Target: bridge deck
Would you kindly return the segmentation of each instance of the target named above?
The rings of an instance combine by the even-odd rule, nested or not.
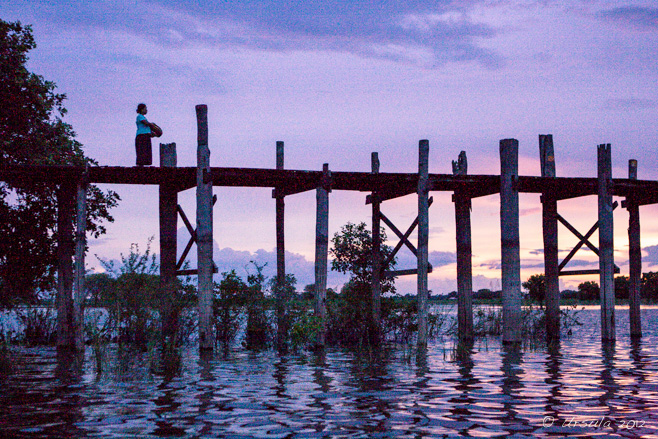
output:
[[[207,178],[211,178],[214,186],[275,188],[284,195],[312,190],[325,183],[322,171],[284,170],[253,168],[212,167]],[[89,167],[89,183],[143,185],[157,185],[163,183],[173,183],[179,191],[196,187],[196,167],[165,168],[161,167],[103,167]],[[343,172],[331,172],[330,184],[331,190],[339,190],[369,192],[379,191],[384,199],[414,193],[418,183],[418,173],[395,173]],[[598,178],[576,177],[554,177],[518,176],[517,189],[522,193],[551,193],[558,199],[564,199],[598,194]],[[0,168],[0,180],[16,185],[37,181],[57,184],[75,181],[83,177],[84,168],[69,166],[16,165]],[[462,191],[472,198],[498,193],[500,188],[500,177],[496,175],[465,175],[429,174],[429,187],[431,191]],[[658,181],[646,180],[612,179],[612,189],[613,195],[635,198],[639,204],[658,203]]]

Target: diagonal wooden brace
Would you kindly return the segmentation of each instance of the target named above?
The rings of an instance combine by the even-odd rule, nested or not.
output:
[[[418,224],[419,220],[417,216],[411,225],[404,234],[382,213],[380,211],[380,215],[383,222],[389,226],[394,233],[398,236],[400,240],[392,252],[381,266],[387,267],[401,248],[405,244],[416,257],[417,255],[417,249],[408,239],[411,234]],[[429,206],[431,206],[434,197],[430,197],[428,201]]]
[[[197,242],[197,236],[196,229],[194,228],[184,212],[181,206],[177,204],[177,210],[190,234],[190,238],[178,262],[175,269],[180,270],[193,244]],[[217,197],[215,194],[213,197],[213,207],[217,200]],[[186,270],[189,271],[195,271],[193,270]]]
[[[557,220],[561,223],[579,239],[578,243],[559,265],[558,269],[561,274],[584,274],[579,271],[577,272],[562,272],[562,270],[584,244],[598,256],[600,255],[599,249],[588,240],[599,227],[599,222],[597,221],[584,236],[564,218],[561,215],[557,214]],[[613,210],[618,206],[618,202],[613,202]],[[599,272],[593,269],[592,273],[585,273],[588,274],[594,274]],[[619,268],[615,265],[615,272],[619,272]]]

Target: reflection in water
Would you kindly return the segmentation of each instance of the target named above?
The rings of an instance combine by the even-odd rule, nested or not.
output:
[[[548,345],[547,350],[548,354],[545,361],[545,366],[546,378],[544,382],[549,386],[544,413],[554,419],[559,418],[561,408],[562,392],[562,376],[561,371],[562,359],[560,341],[554,341]]]
[[[604,410],[601,414],[613,416],[614,414],[614,408],[609,404],[613,400],[619,387],[615,380],[614,376],[615,366],[614,368],[615,350],[615,342],[601,342],[602,363],[603,367],[601,370],[600,379],[600,388],[605,391],[598,398],[600,407],[608,407],[608,410]]]
[[[473,373],[473,369],[475,365],[473,358],[473,342],[460,341],[455,352],[455,358],[458,369],[459,377],[456,379],[455,388],[457,395],[449,399],[451,416],[457,423],[455,427],[461,435],[468,436],[472,435],[469,431],[473,426],[477,425],[472,418],[474,414],[471,409],[477,401],[471,394],[479,389],[478,385],[480,381]]]
[[[61,400],[61,404],[65,406],[65,410],[58,410],[54,413],[48,414],[53,417],[49,420],[50,426],[43,432],[53,436],[80,437],[84,434],[83,430],[79,428],[77,424],[85,420],[82,411],[82,407],[87,403],[82,391],[82,381],[84,357],[81,353],[68,350],[58,350],[56,355],[57,361],[54,373],[55,378],[60,386],[50,390]]]
[[[212,407],[214,389],[217,384],[213,373],[213,351],[201,351],[199,357],[199,379],[196,384],[197,388],[196,395],[198,402],[197,417],[201,422],[201,426],[197,431],[202,435],[209,435],[212,430],[212,423],[208,421],[207,416]]]
[[[502,418],[503,424],[507,426],[514,425],[516,431],[526,430],[522,427],[528,424],[528,420],[524,418],[519,418],[517,406],[521,406],[527,395],[522,394],[524,386],[521,376],[523,374],[522,363],[523,356],[520,344],[515,343],[502,346],[502,364],[501,369],[503,376],[501,387],[503,398],[503,407],[504,415]],[[531,430],[532,428],[526,429]]]
[[[591,322],[575,329],[573,337],[561,339],[561,344],[529,350],[504,346],[496,338],[448,350],[442,340],[430,344],[427,350],[412,353],[394,346],[377,352],[354,353],[336,349],[282,356],[274,352],[251,353],[242,351],[199,353],[194,345],[172,357],[158,357],[109,347],[103,374],[98,378],[91,349],[85,359],[48,348],[15,348],[6,363],[12,366],[0,370],[0,437],[38,438],[55,437],[125,438],[130,437],[255,437],[274,438],[341,437],[358,438],[381,437],[427,438],[444,437],[503,437],[606,436],[645,437],[657,434],[658,418],[658,323],[648,327],[642,342],[619,339],[616,345],[602,345],[596,327],[599,311],[593,309]],[[572,417],[593,418],[603,416],[616,422],[615,429],[554,425],[546,427],[541,421],[548,416],[562,422]],[[644,421],[622,430],[621,420]]]

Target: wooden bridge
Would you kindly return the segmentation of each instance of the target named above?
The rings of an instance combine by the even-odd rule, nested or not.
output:
[[[197,109],[198,137],[198,167],[176,167],[176,144],[160,144],[160,167],[129,167],[15,166],[0,168],[0,180],[19,186],[30,181],[52,182],[58,198],[58,347],[82,347],[82,308],[83,304],[86,201],[86,187],[93,183],[159,186],[161,264],[162,288],[174,288],[181,262],[176,260],[177,216],[181,214],[192,237],[184,256],[196,241],[198,253],[198,268],[192,272],[198,275],[200,349],[212,349],[214,344],[212,325],[213,266],[212,255],[212,186],[272,188],[276,202],[277,280],[281,283],[285,277],[284,200],[287,195],[314,190],[317,195],[315,270],[316,312],[324,321],[326,296],[329,193],[333,190],[359,191],[367,194],[366,202],[372,205],[373,267],[373,314],[377,324],[380,317],[381,278],[416,273],[419,310],[418,344],[423,347],[427,342],[428,290],[428,243],[430,191],[452,191],[455,205],[457,253],[458,316],[460,340],[471,340],[473,335],[470,204],[473,198],[500,193],[503,320],[503,343],[521,342],[521,296],[519,234],[519,193],[539,193],[542,198],[548,340],[559,339],[559,275],[596,273],[600,274],[601,334],[603,341],[615,340],[613,234],[613,196],[623,197],[622,206],[629,210],[630,308],[631,337],[641,337],[640,306],[641,257],[639,206],[658,202],[658,181],[637,180],[637,162],[630,159],[628,179],[612,179],[610,144],[598,146],[598,178],[556,177],[552,135],[539,135],[539,146],[542,177],[518,176],[518,140],[506,139],[500,141],[501,175],[468,175],[466,155],[463,151],[453,165],[453,174],[430,174],[428,167],[429,141],[419,141],[419,173],[380,173],[377,153],[372,154],[372,172],[331,172],[327,164],[317,171],[284,169],[283,142],[276,142],[277,160],[275,169],[209,167],[207,106],[199,105]],[[590,195],[598,195],[598,221],[585,235],[579,232],[557,213],[557,201]],[[384,273],[378,231],[383,220],[400,240],[393,252],[405,245],[417,256],[417,269]],[[381,204],[385,201],[410,194],[418,195],[418,217],[404,234],[381,212]],[[599,256],[599,270],[563,270],[566,264],[581,246],[587,246]],[[562,263],[558,262],[558,222],[562,223],[579,238],[579,243]],[[178,193],[195,187],[197,191],[196,228],[192,227],[177,203]],[[283,331],[284,299],[277,296],[278,331]],[[599,229],[599,247],[594,246],[588,238]],[[416,226],[418,230],[417,247],[408,240]],[[74,213],[77,217],[75,234],[72,227]],[[318,343],[325,343],[322,330]]]

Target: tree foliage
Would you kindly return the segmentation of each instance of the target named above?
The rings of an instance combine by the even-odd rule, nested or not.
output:
[[[348,222],[332,239],[332,247],[330,251],[333,257],[332,264],[332,270],[350,274],[350,280],[343,287],[340,294],[332,300],[328,300],[327,321],[328,332],[327,339],[329,343],[352,345],[377,344],[380,340],[381,332],[373,320],[372,305],[372,255],[373,243],[371,231],[367,227],[365,223],[354,224]],[[381,276],[381,294],[395,294],[394,278],[386,278]],[[382,264],[392,252],[392,248],[382,243],[381,248]],[[386,242],[386,235],[383,227],[380,231],[381,243]],[[393,259],[388,266],[383,266],[381,271],[392,268],[396,263]],[[387,320],[384,311],[388,309],[382,305],[382,321]]]
[[[582,283],[578,285],[579,297],[580,300],[599,300],[600,287],[597,282],[593,281],[588,281]]]
[[[67,113],[64,107],[65,95],[56,92],[55,84],[29,71],[26,66],[29,51],[37,47],[30,27],[17,22],[11,23],[0,20],[0,167],[27,164],[50,165],[95,165],[94,161],[85,156],[71,126],[61,119]],[[56,230],[57,214],[55,188],[43,182],[16,181],[0,183],[0,253],[0,307],[8,307],[20,302],[35,301],[38,291],[51,289],[54,285],[56,260]],[[115,191],[104,192],[92,185],[88,193],[88,206],[87,229],[95,238],[105,232],[103,221],[114,221],[108,211],[116,205],[119,198]]]
[[[544,274],[537,274],[530,276],[527,281],[522,283],[523,288],[527,289],[529,295],[531,299],[540,303],[543,303],[545,298],[546,292],[546,285],[545,278]]]
[[[372,251],[373,245],[371,232],[363,221],[357,225],[349,222],[334,235],[330,252],[333,257],[332,264],[332,270],[344,273],[350,273],[352,282],[358,284],[371,285],[372,275]],[[395,293],[394,278],[382,278],[382,294],[389,293]],[[392,247],[382,244],[381,247],[382,263],[386,260],[392,252]],[[386,234],[383,227],[380,231],[380,238],[382,243],[386,241]],[[396,260],[392,260],[388,267],[382,267],[382,270],[393,268]]]

